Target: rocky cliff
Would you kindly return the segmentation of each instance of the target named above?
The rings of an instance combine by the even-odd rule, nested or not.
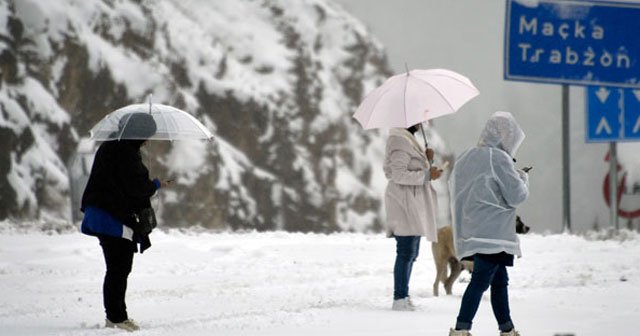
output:
[[[174,176],[176,185],[161,192],[154,202],[164,227],[199,226],[214,228],[330,232],[340,230],[379,230],[381,223],[381,160],[385,142],[379,132],[366,132],[350,117],[365,94],[391,74],[382,48],[360,23],[334,4],[324,0],[219,0],[176,0],[154,1],[116,0],[55,1],[13,0],[0,2],[0,69],[0,218],[69,218],[71,202],[68,164],[91,127],[106,114],[126,104],[144,102],[149,93],[157,103],[170,104],[193,114],[215,133],[215,142],[152,142],[144,156],[153,176]]]

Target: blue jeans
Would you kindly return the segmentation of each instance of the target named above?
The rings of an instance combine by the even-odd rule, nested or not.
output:
[[[409,282],[414,261],[416,260],[419,254],[420,236],[395,236],[396,242],[396,257],[394,269],[394,300],[401,299],[408,296],[409,288]]]
[[[471,330],[472,322],[477,311],[483,294],[491,286],[491,303],[494,315],[501,331],[505,332],[514,328],[510,315],[508,296],[508,276],[506,266],[495,263],[488,259],[477,256],[474,259],[474,268],[471,280],[467,287],[463,296],[459,314],[457,318],[456,329],[463,330]]]

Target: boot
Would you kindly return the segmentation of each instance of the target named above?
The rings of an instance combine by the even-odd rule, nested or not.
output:
[[[125,330],[129,332],[131,332],[136,331],[140,329],[138,325],[132,320],[130,319],[117,323],[112,322],[108,319],[106,319],[105,327],[108,328],[116,328]]]
[[[456,330],[452,328],[451,327],[449,334],[449,336],[472,336],[472,334],[467,330]]]
[[[506,332],[500,332],[500,336],[520,336],[520,333],[514,329],[510,330],[512,331]]]

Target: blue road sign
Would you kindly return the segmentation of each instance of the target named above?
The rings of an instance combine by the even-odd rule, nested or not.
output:
[[[620,105],[620,90],[603,87],[589,87],[587,94],[587,104],[588,108],[587,117],[587,141],[605,141],[607,142],[619,140],[621,134],[620,119],[622,113],[622,109]]]
[[[507,9],[505,25],[504,76],[507,80],[529,81],[564,84],[614,86],[640,88],[640,17],[640,3],[611,2],[588,0],[507,0]]]
[[[592,142],[640,141],[640,90],[604,87],[589,87],[587,91],[587,95],[586,142]]]
[[[640,90],[629,90],[625,90],[624,103],[625,112],[624,117],[624,126],[625,124],[624,134],[625,138],[630,139],[637,141],[640,141]]]

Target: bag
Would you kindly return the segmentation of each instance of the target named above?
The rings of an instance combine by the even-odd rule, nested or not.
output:
[[[154,210],[150,207],[133,212],[133,216],[134,226],[133,228],[134,232],[142,234],[147,234],[151,233],[153,229],[157,226],[157,222]]]

